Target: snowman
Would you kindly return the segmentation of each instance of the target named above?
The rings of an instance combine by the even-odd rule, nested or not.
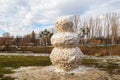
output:
[[[79,38],[78,34],[76,34],[73,30],[73,22],[68,19],[64,18],[57,20],[55,24],[55,27],[57,31],[58,32],[54,34],[51,38],[51,42],[54,47],[50,55],[50,59],[53,65],[57,68],[63,71],[69,71],[73,69],[78,68],[81,63],[81,59],[82,60],[84,55],[83,54],[79,47],[78,48],[79,42]]]

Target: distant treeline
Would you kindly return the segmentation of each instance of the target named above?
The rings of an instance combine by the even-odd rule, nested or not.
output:
[[[104,46],[120,44],[120,14],[118,13],[109,13],[107,14],[101,15],[94,17],[84,18],[86,17],[82,18],[84,17],[81,18],[79,15],[75,15],[71,17],[70,16],[71,22],[72,20],[74,24],[73,28],[75,32],[79,35],[80,39],[80,46],[84,46],[88,45],[92,46],[99,45],[104,45]],[[50,39],[53,34],[54,33],[56,32],[54,28],[51,28],[54,30],[50,31],[46,29],[44,31],[40,31],[38,35],[33,31],[32,30],[31,34],[26,35],[22,37],[19,36],[15,37],[9,35],[9,33],[5,33],[2,38],[1,36],[0,38],[0,44],[1,48],[7,48],[13,46],[19,47],[18,48],[23,46],[26,47],[33,46],[31,47],[38,46],[51,46],[51,42]]]

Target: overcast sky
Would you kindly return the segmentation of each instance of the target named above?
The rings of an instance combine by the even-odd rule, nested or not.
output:
[[[12,35],[24,35],[30,33],[34,30],[35,32],[39,32],[39,31],[44,29],[46,28],[50,28],[54,26],[54,23],[59,17],[64,16],[79,14],[81,16],[86,16],[101,15],[105,13],[116,12],[120,12],[120,0],[0,0],[0,35],[1,37],[3,33],[8,32]]]

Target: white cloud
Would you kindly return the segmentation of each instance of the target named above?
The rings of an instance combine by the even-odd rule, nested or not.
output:
[[[100,0],[63,0],[65,1],[61,0],[0,0],[0,6],[1,4],[0,11],[0,28],[5,31],[15,35],[23,35],[29,33],[33,30],[36,30],[34,31],[38,32],[43,29],[48,27],[52,27],[54,23],[58,17],[62,16],[66,16],[70,15],[79,14],[82,16],[87,16],[98,15],[102,14],[106,12],[111,12],[113,11],[118,12],[118,11],[120,12],[119,6],[120,2],[119,0],[106,0],[108,1]],[[32,25],[37,23],[42,24],[44,24],[39,26],[41,27],[38,27]],[[46,25],[49,24],[51,25]]]
[[[81,16],[100,16],[107,13],[114,13],[112,12],[120,13],[120,7],[119,9],[120,5],[115,6],[117,5],[115,4],[120,4],[120,1],[118,0],[110,0],[108,1],[98,5],[94,5],[90,7],[90,9],[85,11],[85,13]]]

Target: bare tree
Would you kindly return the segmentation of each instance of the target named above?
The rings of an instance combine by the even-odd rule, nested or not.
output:
[[[115,45],[115,42],[118,36],[119,24],[119,18],[120,16],[116,13],[112,13],[111,20],[111,27],[112,33],[111,37],[112,41],[111,39],[113,45],[114,43]]]
[[[91,16],[89,20],[88,19],[88,24],[90,32],[89,31],[88,37],[91,38],[93,33],[92,31],[93,23],[93,18]]]
[[[78,32],[79,29],[80,17],[79,15],[75,15],[70,18],[73,22],[74,26],[73,27],[74,32]]]
[[[95,32],[96,36],[95,37],[101,38],[102,36],[102,21],[101,23],[102,20],[98,17],[96,17],[95,22],[95,27],[96,29],[95,30],[96,34]]]

